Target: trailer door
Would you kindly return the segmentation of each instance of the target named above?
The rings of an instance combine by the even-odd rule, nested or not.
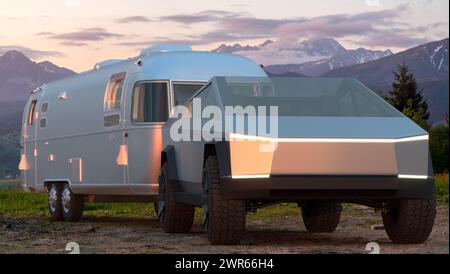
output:
[[[27,106],[27,110],[24,117],[23,122],[23,144],[21,160],[21,168],[23,172],[23,178],[25,186],[36,186],[37,182],[37,145],[36,140],[37,128],[36,123],[38,118],[37,103],[38,105],[37,95],[33,95]]]
[[[131,119],[133,127],[129,132],[128,144],[129,152],[129,183],[133,185],[138,185],[151,192],[157,192],[158,186],[158,178],[160,167],[160,158],[162,147],[162,128],[164,124],[168,119],[170,106],[169,93],[169,81],[146,81],[139,82],[134,86],[132,98]]]

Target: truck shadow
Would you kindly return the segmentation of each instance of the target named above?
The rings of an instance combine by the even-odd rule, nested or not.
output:
[[[257,231],[247,231],[242,242],[243,245],[254,245],[263,246],[267,245],[280,246],[298,246],[313,245],[317,247],[319,246],[342,245],[349,245],[356,244],[364,246],[370,239],[358,236],[350,236],[344,233],[340,233],[339,231],[329,234],[322,234],[312,233],[305,231],[265,230],[259,230]]]
[[[372,235],[362,236],[361,233],[351,234],[346,230],[340,230],[339,227],[335,233],[311,233],[299,227],[297,231],[292,229],[287,230],[282,228],[278,229],[269,228],[265,229],[259,229],[254,226],[246,228],[240,247],[245,247],[256,246],[269,248],[271,246],[278,248],[283,247],[301,247],[310,246],[318,249],[333,246],[339,247],[350,246],[362,246],[361,252],[364,252],[364,248],[367,243],[373,241],[388,243],[387,239],[380,235]],[[157,218],[151,216],[146,218],[118,217],[114,216],[85,216],[79,223],[95,226],[128,227],[132,226],[139,229],[139,231],[155,232],[160,231],[159,223]],[[202,238],[201,245],[208,244],[205,233],[204,233],[200,224],[195,223],[192,228],[191,232],[186,234],[173,234],[174,238],[178,238],[182,242],[187,237]],[[324,253],[333,253],[332,248]],[[190,245],[188,242],[183,244]]]

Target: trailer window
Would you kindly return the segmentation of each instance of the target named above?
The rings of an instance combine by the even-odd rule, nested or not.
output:
[[[120,81],[110,82],[108,85],[105,96],[105,102],[104,107],[105,111],[120,110],[121,97],[122,93],[123,84],[123,80],[118,80]]]
[[[41,113],[43,114],[47,112],[48,108],[48,103],[46,102],[47,103],[43,103],[41,107]]]
[[[35,116],[35,112],[37,101],[35,100],[33,101],[32,101],[29,108],[27,120],[27,124],[30,126],[34,124]]]
[[[134,123],[146,123],[163,122],[167,121],[168,117],[168,92],[167,90],[168,86],[167,82],[156,82],[152,83],[141,83],[136,85],[133,92],[132,119]]]

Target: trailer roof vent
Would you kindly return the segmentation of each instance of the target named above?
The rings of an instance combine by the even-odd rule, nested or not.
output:
[[[152,53],[165,52],[184,51],[192,51],[192,49],[191,47],[187,45],[173,44],[164,44],[162,45],[157,45],[147,48],[143,49],[140,54],[140,56],[147,55]]]
[[[94,69],[97,70],[103,67],[117,63],[122,61],[124,60],[118,59],[110,59],[108,60],[102,61],[97,63],[94,65]]]

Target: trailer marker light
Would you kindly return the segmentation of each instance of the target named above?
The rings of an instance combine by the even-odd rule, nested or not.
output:
[[[265,174],[261,175],[238,175],[232,176],[232,179],[263,179],[270,178],[270,175],[268,174]]]
[[[18,168],[19,170],[24,171],[28,169],[28,164],[27,159],[25,154],[23,154],[22,153],[21,158]]]
[[[127,166],[128,164],[128,155],[127,146],[123,144],[121,145],[120,146],[119,153],[116,159],[116,164],[120,166]]]
[[[427,175],[413,175],[403,174],[399,174],[398,177],[400,179],[420,179],[424,180],[429,178],[428,177]]]

